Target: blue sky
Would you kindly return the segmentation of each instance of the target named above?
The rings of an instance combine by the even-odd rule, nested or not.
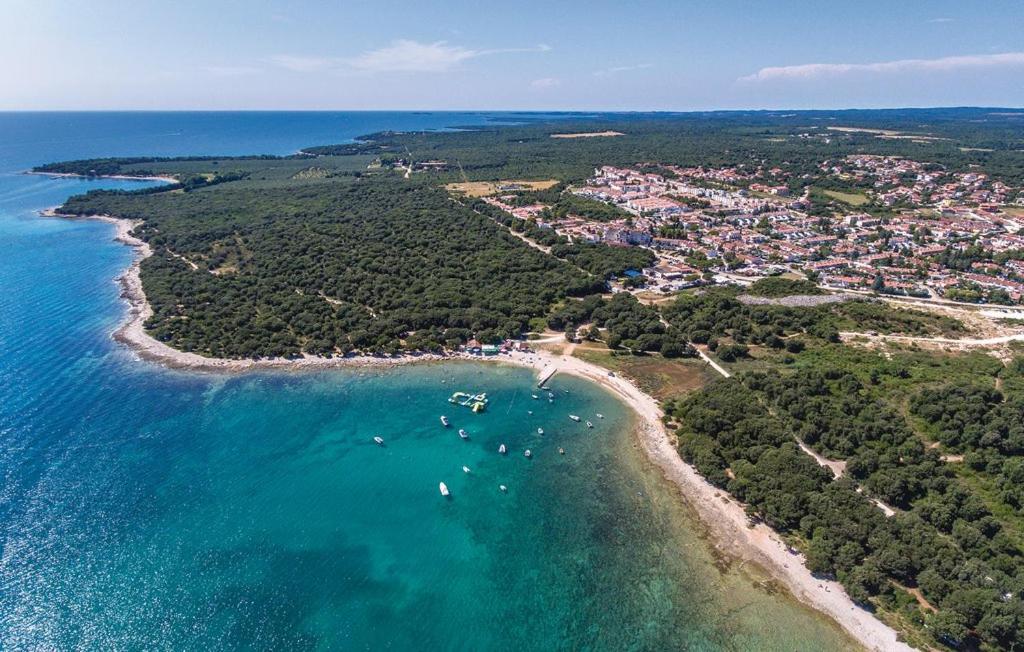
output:
[[[857,2],[626,0],[488,2],[484,0],[325,2],[205,0],[149,1],[0,0],[0,110],[43,109],[446,109],[683,110],[747,108],[825,108],[953,105],[1024,106],[1024,3],[1020,0],[861,0]]]

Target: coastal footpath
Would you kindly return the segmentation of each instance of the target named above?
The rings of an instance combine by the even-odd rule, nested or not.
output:
[[[839,583],[814,577],[803,563],[803,557],[790,551],[787,545],[765,524],[750,525],[743,507],[708,482],[690,465],[681,458],[663,422],[663,412],[657,401],[628,380],[601,367],[571,356],[561,356],[545,351],[517,352],[500,357],[482,359],[534,369],[539,374],[555,369],[599,384],[628,405],[639,416],[638,439],[649,458],[678,489],[682,497],[696,512],[709,531],[718,549],[733,558],[758,565],[802,602],[833,619],[856,641],[870,650],[910,650],[894,630],[854,603]],[[482,358],[461,354],[441,355],[429,354],[388,357],[369,356],[280,358],[252,360],[210,358],[175,349],[151,337],[145,330],[145,322],[152,314],[140,277],[140,262],[152,254],[152,248],[131,233],[139,222],[100,215],[81,217],[61,215],[50,209],[45,216],[100,220],[115,225],[117,241],[134,248],[136,255],[130,266],[117,280],[128,306],[125,322],[115,330],[113,337],[133,350],[140,358],[173,368],[212,372],[239,372],[262,369],[294,370],[397,365],[421,362]]]

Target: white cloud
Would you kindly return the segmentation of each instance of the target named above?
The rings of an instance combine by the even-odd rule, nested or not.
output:
[[[296,72],[311,72],[327,70],[369,73],[412,72],[444,72],[467,60],[489,55],[513,53],[549,52],[551,47],[544,44],[526,48],[515,48],[476,50],[442,41],[423,43],[411,40],[399,39],[384,47],[367,51],[351,58],[286,54],[277,55],[267,59],[271,64]]]
[[[543,89],[555,87],[561,84],[560,80],[556,78],[547,77],[545,78],[535,79],[530,84],[531,87],[538,89]]]
[[[430,43],[421,43],[409,40],[396,40],[389,46],[365,52],[347,62],[354,69],[366,72],[436,72],[445,71],[460,62],[480,55],[475,51],[459,46],[448,45],[445,41]]]
[[[954,22],[954,19],[946,17],[939,17],[935,18],[931,18],[925,22],[938,24],[939,23],[949,23]]]
[[[653,68],[654,64],[650,63],[640,63],[640,64],[616,66],[600,70],[594,72],[593,75],[597,77],[611,75],[618,73]]]
[[[489,55],[511,53],[544,52],[550,51],[551,47],[543,44],[529,48],[516,48],[476,50],[439,41],[431,43],[423,43],[411,40],[400,39],[392,42],[389,46],[365,52],[345,62],[347,66],[358,71],[371,73],[390,72],[445,72],[463,61]]]
[[[912,72],[944,72],[968,69],[1003,67],[1024,66],[1024,52],[1008,52],[998,54],[955,56],[932,59],[909,59],[866,64],[841,63],[835,64],[819,63],[777,67],[766,67],[751,75],[742,77],[737,81],[746,82],[762,82],[782,80],[802,80],[856,73],[886,74]]]

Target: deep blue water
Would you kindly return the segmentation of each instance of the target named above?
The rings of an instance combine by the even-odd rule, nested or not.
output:
[[[381,129],[441,128],[484,122],[487,114],[329,113],[83,113],[75,114],[0,114],[0,650],[73,649],[300,649],[493,650],[833,649],[847,644],[834,628],[786,599],[762,593],[744,573],[720,571],[684,507],[636,450],[625,408],[594,385],[558,376],[555,403],[530,400],[531,375],[523,370],[476,364],[419,365],[395,370],[223,375],[177,372],[137,360],[109,336],[126,311],[113,280],[132,258],[105,223],[38,218],[37,211],[94,187],[142,187],[138,182],[55,179],[19,174],[32,165],[55,160],[113,155],[280,154]],[[450,406],[444,399],[455,388],[490,392],[494,404],[483,416]],[[442,412],[473,434],[467,443],[437,423]],[[605,414],[590,433],[565,416]],[[443,480],[452,488],[453,500],[441,500],[436,485]],[[505,458],[495,452],[502,441],[512,450]],[[387,439],[383,449],[371,443],[375,433]]]

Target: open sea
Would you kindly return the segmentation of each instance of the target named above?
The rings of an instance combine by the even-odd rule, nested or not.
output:
[[[92,188],[142,188],[142,182],[45,178],[20,174],[33,165],[56,160],[117,155],[282,154],[379,130],[437,129],[521,118],[518,114],[446,113],[0,113],[0,650],[834,650],[854,647],[836,627],[787,597],[764,589],[758,576],[714,558],[696,520],[636,446],[628,410],[601,387],[556,375],[553,402],[531,400],[532,376],[527,370],[474,363],[435,364],[394,369],[222,375],[173,371],[139,360],[109,337],[126,312],[113,280],[131,261],[131,250],[112,241],[113,227],[105,223],[39,218],[36,212]],[[445,401],[455,389],[488,392],[490,410],[478,416]],[[594,421],[592,432],[566,418],[570,412]],[[447,482],[453,498],[441,499],[438,482]],[[441,413],[452,418],[454,429],[440,427]],[[462,442],[454,431],[462,426],[472,437]]]

